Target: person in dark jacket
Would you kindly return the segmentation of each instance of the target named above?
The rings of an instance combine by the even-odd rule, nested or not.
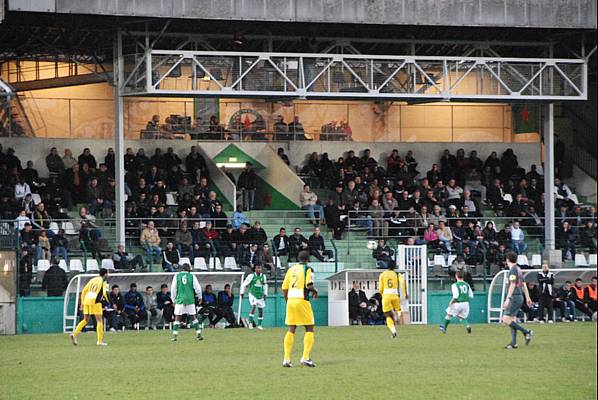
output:
[[[130,270],[128,269],[138,270],[138,266],[142,271],[145,267],[144,268],[143,256],[139,255],[134,256],[125,251],[125,247],[122,243],[117,246],[117,251],[112,255],[112,259],[116,270]]]
[[[275,254],[278,256],[287,256],[289,253],[289,239],[286,233],[286,229],[281,227],[278,235],[274,236],[273,241]]]
[[[225,284],[224,290],[219,292],[217,298],[216,317],[213,324],[217,324],[223,317],[228,323],[227,328],[234,328],[238,327],[233,309],[234,301],[234,297],[232,293],[230,284]]]
[[[378,246],[373,250],[372,257],[379,263],[381,262],[385,264],[379,268],[386,269],[396,264],[393,258],[394,253],[392,249],[387,245],[385,239],[378,239]]]
[[[55,257],[64,259],[68,264],[68,240],[65,236],[65,229],[59,229],[57,233],[51,238],[50,243],[51,243],[52,255]]]
[[[243,201],[243,207],[245,211],[251,211],[254,205],[255,193],[257,186],[257,176],[255,172],[252,167],[252,163],[247,161],[244,171],[240,175],[237,184],[237,188],[242,191]]]
[[[290,249],[289,254],[289,260],[298,260],[298,255],[300,251],[304,250],[308,250],[309,246],[309,241],[301,234],[301,230],[298,226],[294,230],[294,234],[290,236],[289,241],[289,245]]]
[[[253,226],[249,231],[250,238],[250,242],[253,243],[257,244],[260,248],[264,245],[263,244],[267,242],[267,234],[263,228],[262,227],[260,222],[256,221]]]
[[[353,289],[348,293],[349,303],[349,316],[350,324],[354,325],[358,324],[361,325],[367,322],[367,317],[369,312],[368,305],[368,300],[366,295],[364,291],[360,287],[359,283],[353,283]]]
[[[210,327],[214,327],[216,319],[217,301],[217,296],[213,292],[212,287],[213,286],[209,284],[205,286],[205,289],[202,295],[202,300],[198,314],[200,315],[199,319],[201,324],[206,318],[209,321]]]
[[[553,323],[554,306],[553,305],[554,298],[556,294],[554,288],[554,274],[549,269],[549,265],[545,263],[542,266],[542,271],[538,274],[539,294],[539,306],[538,317],[544,322],[544,310],[548,308],[548,317],[547,319],[549,323]]]
[[[137,286],[135,282],[130,285],[130,290],[125,294],[124,299],[125,304],[124,307],[125,312],[130,322],[133,326],[139,323],[147,318],[147,314],[145,305],[141,294],[137,290]]]
[[[577,318],[576,308],[575,306],[574,295],[571,281],[566,281],[564,285],[559,289],[558,294],[558,302],[560,307],[561,313],[561,317],[562,321],[566,321],[567,319],[574,322]]]
[[[310,254],[316,258],[320,261],[324,261],[324,257],[328,257],[328,259],[333,258],[333,254],[332,250],[326,250],[324,239],[321,235],[321,231],[319,227],[314,227],[314,233],[308,238],[308,243]]]
[[[51,261],[51,266],[46,272],[42,281],[42,289],[47,291],[47,295],[50,297],[55,296],[63,296],[65,290],[68,284],[67,276],[65,271],[61,268],[60,268],[58,259],[54,258]]]
[[[108,296],[110,303],[108,308],[105,312],[105,316],[108,323],[108,327],[109,331],[114,332],[117,330],[127,327],[129,324],[126,313],[124,308],[125,304],[122,294],[120,293],[120,289],[118,285],[113,285],[111,291]]]
[[[166,248],[163,250],[162,255],[163,259],[163,263],[162,263],[164,271],[171,272],[176,272],[179,266],[180,258],[180,254],[178,250],[174,246],[173,242],[168,242]]]
[[[30,254],[26,245],[22,247],[21,251],[19,267],[19,292],[20,296],[30,296],[30,290],[31,282],[33,274],[33,258]]]
[[[170,293],[166,284],[162,284],[159,292],[158,292],[156,297],[157,301],[157,308],[162,311],[162,316],[165,324],[168,324],[174,321],[174,304]]]

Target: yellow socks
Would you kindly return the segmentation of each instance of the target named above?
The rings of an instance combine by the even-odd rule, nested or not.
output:
[[[73,334],[75,337],[82,332],[87,323],[85,320],[81,320],[77,326]]]
[[[104,325],[102,320],[101,319],[98,321],[96,321],[96,325],[97,341],[98,343],[102,343],[103,342],[104,330]]]
[[[310,354],[314,344],[315,339],[314,336],[314,332],[306,332],[304,336],[304,344],[303,359],[306,360],[310,359]]]
[[[391,317],[386,317],[386,323],[388,327],[391,332],[391,333],[396,334],[396,330],[394,322],[394,319]]]
[[[288,331],[287,332],[284,338],[284,360],[288,360],[287,361],[291,359],[292,347],[293,349],[295,335]]]

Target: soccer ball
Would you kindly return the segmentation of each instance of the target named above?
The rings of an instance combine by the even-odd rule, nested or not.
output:
[[[375,250],[377,248],[377,244],[376,241],[372,240],[369,240],[367,244],[367,248],[370,250]]]

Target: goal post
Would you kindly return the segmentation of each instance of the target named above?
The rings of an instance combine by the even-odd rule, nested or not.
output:
[[[80,298],[81,292],[88,281],[92,278],[98,276],[97,274],[80,274],[73,277],[70,281],[65,292],[63,308],[63,332],[70,332],[74,330],[77,324],[79,315]],[[159,273],[115,273],[109,274],[108,279],[109,291],[113,285],[118,285],[122,292],[127,291],[131,283],[136,283],[142,290],[148,286],[152,286],[157,293],[162,284],[167,284],[170,290],[173,277],[177,273],[171,273],[161,272]],[[191,272],[198,279],[203,291],[206,285],[211,285],[215,292],[222,290],[226,284],[230,284],[233,295],[237,298],[237,322],[240,322],[241,301],[240,288],[244,278],[244,272]]]
[[[487,304],[488,310],[488,323],[499,322],[502,320],[503,312],[502,306],[505,300],[509,285],[508,276],[509,270],[501,270],[493,278],[488,290]],[[550,271],[554,274],[555,280],[555,287],[561,287],[567,281],[574,282],[577,278],[581,278],[585,283],[589,282],[593,276],[596,276],[596,268],[566,268],[562,269],[551,269]],[[524,281],[538,283],[537,277],[541,269],[537,269],[529,270],[522,270]]]

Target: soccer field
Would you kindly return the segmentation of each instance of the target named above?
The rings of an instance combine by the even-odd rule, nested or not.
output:
[[[399,327],[399,339],[391,340],[386,327],[317,328],[313,357],[318,367],[312,369],[299,366],[303,333],[298,333],[293,356],[294,369],[281,368],[283,330],[204,330],[206,341],[196,342],[191,330],[182,330],[178,342],[169,342],[169,331],[147,331],[106,334],[107,348],[95,347],[95,332],[80,335],[79,346],[72,346],[65,335],[24,335],[0,338],[0,398],[5,399],[161,398],[165,399],[210,398],[284,399],[288,398],[347,399],[355,398],[454,399],[594,399],[596,394],[596,324],[592,323],[534,325],[536,337],[530,346],[509,351],[502,348],[509,340],[508,329],[495,325],[474,325],[474,334],[466,335],[462,326],[450,325],[448,334],[442,335],[435,326],[415,326]]]

